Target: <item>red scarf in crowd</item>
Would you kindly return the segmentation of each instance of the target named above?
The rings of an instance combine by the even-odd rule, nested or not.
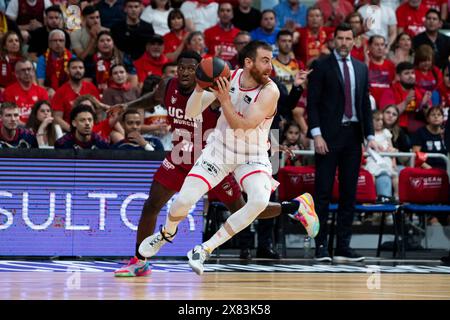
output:
[[[97,86],[104,84],[107,84],[110,79],[110,69],[114,58],[113,56],[109,58],[104,58],[102,54],[99,52],[93,56],[94,64],[95,64],[96,80]]]
[[[7,55],[2,59],[0,61],[0,87],[4,88],[13,83],[16,81],[15,69],[15,65],[17,61],[18,61],[23,57],[19,56],[11,56]]]
[[[48,48],[44,55],[46,63],[46,81],[45,85],[55,90],[57,89],[69,79],[68,74],[68,63],[72,56],[71,52],[67,49],[64,49],[64,53],[63,53],[62,57],[55,57]]]
[[[131,83],[129,82],[128,81],[122,84],[118,84],[111,80],[110,80],[108,84],[108,87],[114,89],[122,91],[129,91],[132,87]]]

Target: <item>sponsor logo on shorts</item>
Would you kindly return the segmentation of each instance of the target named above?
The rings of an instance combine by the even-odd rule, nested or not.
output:
[[[269,168],[271,168],[271,164],[270,163],[255,161],[249,161],[245,163],[248,165],[258,165],[263,166]]]
[[[217,177],[218,174],[220,170],[219,169],[216,165],[205,160],[203,160],[201,164],[202,167],[211,175],[215,177]]]
[[[171,170],[175,169],[175,167],[171,162],[166,159],[164,159],[162,164],[164,168],[169,169],[167,170]]]

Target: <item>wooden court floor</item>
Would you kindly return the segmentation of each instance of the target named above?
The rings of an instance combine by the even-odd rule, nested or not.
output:
[[[341,300],[404,299],[450,299],[450,275],[442,274],[380,274],[379,281],[371,281],[369,274],[357,273],[297,273],[209,272],[200,277],[193,273],[169,272],[153,273],[150,277],[130,278],[114,278],[111,273],[97,272],[81,273],[77,275],[61,272],[1,272],[0,277],[0,300],[114,300],[118,299],[127,300],[279,300],[328,300],[337,299]]]

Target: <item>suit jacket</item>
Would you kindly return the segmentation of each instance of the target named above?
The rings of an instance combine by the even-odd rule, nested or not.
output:
[[[311,67],[313,70],[309,76],[307,102],[308,126],[308,133],[311,138],[310,130],[319,126],[323,137],[328,144],[333,142],[337,137],[344,113],[345,96],[344,89],[344,81],[338,63],[333,53],[329,55],[314,61]],[[366,65],[356,59],[351,58],[355,74],[355,103],[356,115],[358,119],[360,128],[360,139],[362,143],[365,137],[374,134],[371,110],[369,96],[368,69]]]

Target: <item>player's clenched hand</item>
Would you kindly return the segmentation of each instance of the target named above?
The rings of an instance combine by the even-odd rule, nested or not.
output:
[[[230,83],[227,78],[223,77],[220,77],[216,82],[218,90],[212,90],[215,94],[220,103],[222,104],[225,102],[230,100],[230,96],[229,92],[230,88]]]

